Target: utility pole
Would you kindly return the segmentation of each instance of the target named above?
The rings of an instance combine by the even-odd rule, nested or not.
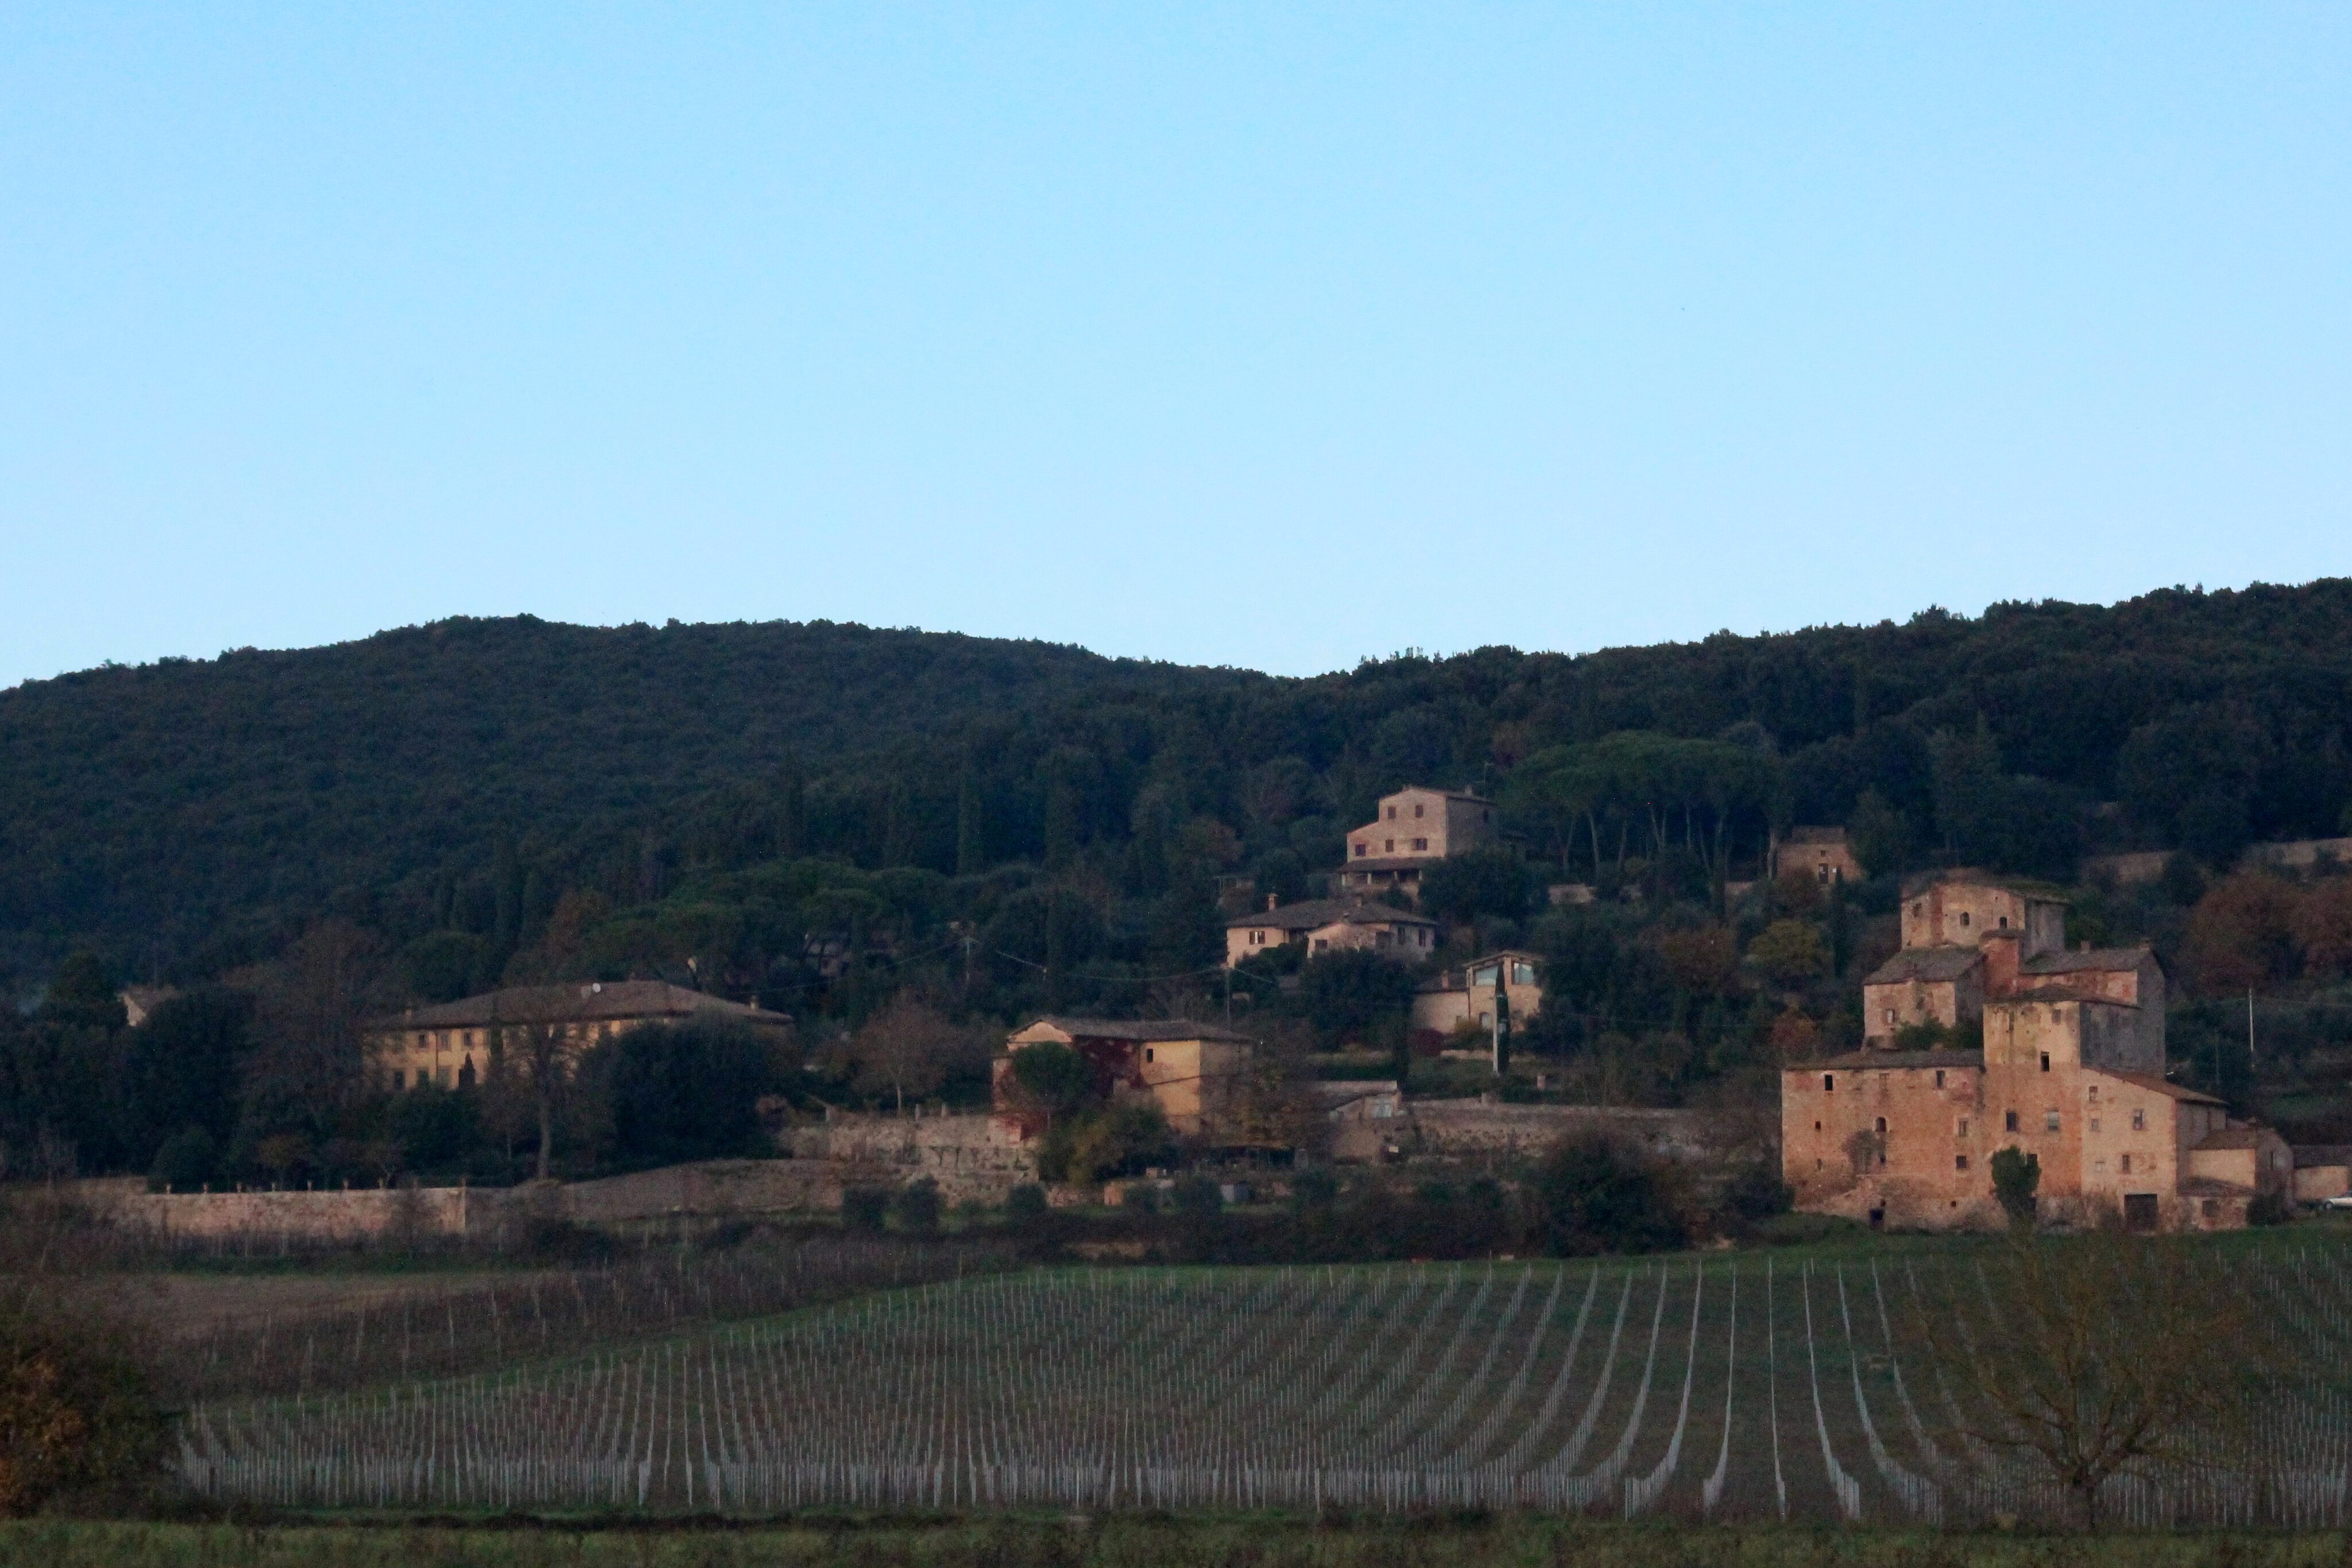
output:
[[[1494,997],[1493,1073],[1498,1080],[1507,1076],[1509,1063],[1510,1032],[1509,1003],[1506,987],[1509,960],[1507,956],[1498,956],[1496,960]]]
[[[1223,968],[1224,995],[1225,1027],[1230,1030],[1233,1023],[1233,967],[1229,961]]]
[[[2255,1076],[2256,1045],[2253,989],[2250,987],[2247,998],[2247,1028],[2250,1071],[2250,1080]]]

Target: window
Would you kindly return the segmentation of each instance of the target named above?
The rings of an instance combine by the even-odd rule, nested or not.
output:
[[[1822,1086],[1825,1092],[1833,1092],[1833,1075],[1825,1073],[1822,1078]]]
[[[1958,916],[1960,927],[1967,928],[1970,924],[1970,915],[1969,912],[1963,910]]]
[[[397,1091],[404,1087],[405,1073],[403,1070],[394,1069],[390,1075],[390,1085],[393,1090]]]
[[[1882,1135],[1887,1132],[1887,1124],[1885,1117],[1875,1118],[1874,1131]]]
[[[2005,1113],[2004,1121],[2005,1131],[2011,1133],[2019,1132],[2019,1116],[2017,1112],[2012,1110]]]
[[[1895,1023],[1896,1014],[1895,1009],[1889,1008],[1885,1010],[1885,1022],[1890,1025]]]
[[[1395,841],[1392,839],[1384,841],[1384,852],[1392,852],[1394,849]]]
[[[1423,817],[1424,813],[1423,804],[1416,803],[1413,808],[1413,816],[1417,819]]]
[[[1998,925],[1998,928],[2004,929],[2008,928],[2009,925],[2009,920],[2006,915],[1999,916]]]
[[[2201,1214],[2204,1218],[2210,1220],[2218,1218],[2220,1211],[2218,1200],[2211,1198],[2201,1199]]]
[[[1924,904],[1915,904],[1912,912],[1915,917],[1924,917]]]
[[[1470,981],[1472,987],[1479,988],[1490,988],[1495,985],[1498,971],[1496,967],[1489,965],[1472,971]]]
[[[1391,806],[1386,809],[1386,820],[1392,821],[1397,819],[1398,812],[1396,807]]]
[[[2121,1155],[2119,1163],[2120,1173],[2127,1175],[2132,1173],[2133,1167],[2133,1155],[2127,1153]]]
[[[2061,1131],[2061,1113],[2053,1108],[2045,1112],[2045,1132],[2055,1133]]]
[[[2101,1174],[2105,1173],[2107,1167],[2107,1162],[2103,1156],[2094,1159],[2093,1169],[2095,1173]]]
[[[1153,1062],[1155,1059],[1154,1048],[1147,1046],[1144,1051],[1144,1059],[1147,1063]]]
[[[1429,946],[1431,941],[1431,933],[1428,927],[1421,927],[1416,929],[1418,945],[1425,947]]]
[[[1822,1131],[1822,1123],[1817,1120],[1814,1124],[1814,1131],[1818,1133]]]
[[[1939,1089],[1945,1087],[1945,1071],[1940,1069],[1934,1071],[1934,1086]]]
[[[2146,1113],[2144,1109],[2135,1108],[2131,1115],[2131,1129],[2136,1132],[2144,1132],[2146,1128]]]
[[[1353,847],[1354,855],[1359,858],[1364,857],[1368,852],[1368,843],[1364,841],[1357,841]]]
[[[1514,961],[1512,967],[1512,983],[1521,985],[1532,985],[1536,983],[1535,966],[1531,963]]]
[[[2040,1071],[2046,1072],[2050,1071],[2051,1063],[2049,1052],[2040,1052]]]
[[[1955,1156],[1955,1169],[1958,1171],[1967,1171],[1969,1167],[1969,1156],[1964,1153]]]
[[[2089,1102],[2095,1104],[2098,1100],[2098,1086],[2095,1083],[2088,1086],[2087,1092],[2087,1098]]]
[[[2100,1117],[2094,1116],[2089,1119],[2089,1131],[2094,1134],[2099,1134],[2102,1129],[2102,1122]]]
[[[1412,841],[1412,848],[1416,851],[1426,851],[1430,845],[1427,838],[1416,838]]]
[[[1965,1137],[1969,1134],[1969,1123],[1968,1118],[1958,1118],[1957,1124],[1956,1136]]]

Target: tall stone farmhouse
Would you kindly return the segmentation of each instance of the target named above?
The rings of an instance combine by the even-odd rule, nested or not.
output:
[[[1375,821],[1347,834],[1347,856],[1338,877],[1342,893],[1364,896],[1386,889],[1398,889],[1417,899],[1423,873],[1432,863],[1492,841],[1498,830],[1494,801],[1472,793],[1412,787],[1381,798]]]
[[[2273,1131],[2230,1119],[2221,1102],[2166,1079],[2165,975],[2147,948],[2067,948],[2063,899],[2032,884],[1958,870],[1915,879],[1904,891],[1901,950],[1864,980],[1865,1045],[1859,1052],[1789,1066],[1782,1074],[1784,1174],[1801,1208],[1907,1228],[1990,1228],[2004,1222],[1990,1183],[1991,1155],[2012,1145],[2038,1159],[2042,1218],[2077,1223],[2111,1210],[2135,1229],[2221,1228],[2244,1225],[2252,1199],[2292,1187],[2292,1153]],[[1902,1049],[1903,1031],[1924,1022],[1944,1026],[1947,1039],[1934,1049]]]

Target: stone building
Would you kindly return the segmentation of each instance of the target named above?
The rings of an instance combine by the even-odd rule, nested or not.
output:
[[[1423,915],[1385,904],[1356,898],[1302,901],[1282,905],[1271,895],[1265,909],[1226,921],[1227,966],[1234,965],[1261,953],[1293,943],[1302,944],[1308,954],[1366,947],[1410,962],[1428,957],[1437,946],[1437,923]]]
[[[2064,940],[2064,899],[2036,884],[1966,871],[1930,873],[1906,884],[1900,914],[1902,947],[1864,980],[1864,1040],[1869,1047],[1891,1046],[1903,1030],[1927,1023],[1967,1031],[1980,1024],[1988,1001],[2050,987],[2102,998],[2134,1008],[2131,1019],[2159,1062],[2164,1055],[2165,977],[2149,947],[2067,949]]]
[[[1502,981],[1512,1023],[1522,1024],[1539,1010],[1543,996],[1537,955],[1520,950],[1506,950],[1483,956],[1423,981],[1412,1003],[1411,1028],[1418,1034],[1445,1035],[1468,1024],[1483,1029],[1493,1027],[1494,995],[1498,977]]]
[[[1048,1016],[1008,1036],[1005,1051],[992,1061],[992,1109],[1025,1140],[1044,1132],[1044,1119],[1023,1105],[1013,1078],[1013,1057],[1023,1050],[1046,1042],[1071,1047],[1094,1068],[1096,1093],[1107,1101],[1148,1097],[1158,1104],[1172,1131],[1182,1136],[1215,1139],[1229,1133],[1254,1051],[1252,1038],[1214,1025],[1181,1020],[1124,1020]]]
[[[535,1031],[553,1031],[574,1054],[639,1024],[679,1022],[693,1017],[722,1018],[765,1029],[790,1030],[790,1017],[655,980],[509,988],[373,1020],[367,1030],[373,1068],[393,1089],[468,1086],[488,1069],[492,1042],[499,1040],[508,1050],[523,1049]]]
[[[1347,856],[1339,876],[1341,891],[1360,894],[1395,888],[1417,898],[1423,872],[1431,863],[1489,842],[1498,831],[1494,802],[1473,793],[1412,787],[1381,798],[1375,821],[1348,833]]]
[[[1774,846],[1770,875],[1775,879],[1801,875],[1823,885],[1864,880],[1864,870],[1852,852],[1845,828],[1832,826],[1795,826]]]
[[[1782,1074],[1783,1174],[1802,1208],[1911,1228],[1986,1227],[2002,1223],[1989,1169],[1992,1155],[2011,1146],[2034,1156],[2042,1171],[2037,1197],[2045,1218],[2079,1221],[2110,1210],[2138,1229],[2242,1226],[2255,1197],[2292,1190],[2293,1156],[2273,1131],[2231,1120],[2222,1102],[2167,1081],[2162,973],[2145,949],[2066,949],[2063,902],[2043,891],[1966,872],[1923,879],[1906,891],[1903,950],[1864,982],[1870,1025],[1864,1051],[1791,1067]],[[1932,1019],[1960,1036],[1934,1049],[1893,1050],[1899,1028]]]

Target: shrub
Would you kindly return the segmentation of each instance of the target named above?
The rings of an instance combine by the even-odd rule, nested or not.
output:
[[[901,1229],[919,1234],[929,1234],[937,1231],[940,1225],[941,1207],[937,1181],[925,1176],[908,1185],[897,1195],[893,1204]]]
[[[193,1190],[215,1178],[219,1160],[218,1148],[212,1135],[202,1127],[191,1125],[165,1141],[159,1149],[148,1176],[150,1191]]]
[[[890,1204],[890,1194],[886,1190],[864,1187],[852,1187],[844,1190],[841,1210],[843,1227],[848,1230],[866,1233],[878,1233],[884,1229]]]
[[[1567,1139],[1548,1156],[1536,1177],[1538,1223],[1548,1249],[1558,1256],[1577,1256],[1606,1251],[1641,1252],[1678,1246],[1687,1239],[1683,1226],[1674,1214],[1654,1167],[1610,1139],[1595,1135]]]
[[[160,1465],[165,1428],[143,1373],[82,1314],[40,1308],[26,1297],[0,1303],[0,1516],[20,1516],[69,1495],[119,1493],[136,1490],[154,1476]]]
[[[1044,1219],[1051,1210],[1043,1186],[1034,1183],[1023,1183],[1013,1186],[1007,1195],[1005,1207],[1008,1219],[1016,1224],[1029,1224]]]
[[[1990,1166],[1996,1197],[2013,1228],[2027,1228],[2034,1225],[2037,1215],[2036,1193],[2041,1175],[2037,1155],[2011,1146],[1997,1152],[1990,1159]]]
[[[2272,1226],[2288,1224],[2294,1217],[2291,1204],[2284,1195],[2274,1192],[2261,1193],[2250,1202],[2247,1213],[2249,1226]]]
[[[1222,1214],[1223,1206],[1222,1194],[1217,1182],[1206,1176],[1192,1176],[1174,1182],[1171,1195],[1172,1210],[1181,1218],[1193,1220],[1212,1219]]]

